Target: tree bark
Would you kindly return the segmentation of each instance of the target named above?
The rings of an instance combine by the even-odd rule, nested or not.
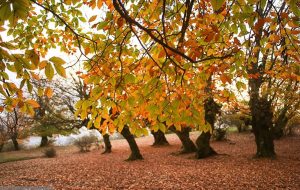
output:
[[[197,148],[196,157],[198,159],[204,158],[217,154],[214,150],[210,145],[210,141],[211,135],[210,131],[205,132],[203,131],[199,136],[196,141]],[[212,131],[214,130],[214,126],[216,118],[216,116],[220,111],[221,106],[220,106],[215,102],[213,98],[209,98],[204,101],[205,116],[205,121],[210,124]]]
[[[251,110],[252,116],[252,122],[253,132],[255,136],[255,139],[257,148],[256,157],[275,157],[275,153],[273,139],[272,130],[271,132],[272,126],[272,122],[273,114],[271,108],[271,102],[270,102],[265,98],[258,98],[254,101],[250,99]]]
[[[104,142],[105,146],[105,150],[101,153],[104,154],[111,153],[111,149],[112,147],[109,137],[111,136],[108,134],[104,134],[103,137]]]
[[[182,154],[191,153],[196,151],[196,147],[192,140],[191,140],[189,136],[190,128],[188,127],[183,127],[181,131],[175,130],[177,129],[173,126],[169,128],[172,131],[178,136],[182,144],[182,150],[179,152]]]
[[[196,141],[197,148],[196,157],[198,159],[204,158],[217,154],[215,150],[210,146],[210,140],[211,136],[210,132],[202,132],[199,136]]]
[[[13,143],[14,147],[14,148],[17,152],[19,149],[19,144],[17,140],[17,139],[18,138],[13,136],[11,139]]]
[[[284,107],[281,111],[276,121],[275,120],[275,124],[272,130],[274,138],[277,139],[281,139],[279,138],[283,137],[284,133],[284,129],[286,126],[289,120],[287,116],[286,115],[288,109],[286,108],[288,107]]]
[[[134,137],[130,132],[129,128],[128,126],[124,126],[124,127],[121,133],[128,143],[130,147],[131,151],[131,154],[127,160],[128,161],[139,160],[143,159],[142,155],[141,155],[138,147]]]
[[[0,146],[0,151],[1,153],[4,146],[4,143],[1,143]]]
[[[41,143],[40,147],[44,147],[48,145],[48,137],[46,136],[42,136]]]
[[[163,132],[159,130],[156,132],[155,132],[152,130],[151,132],[154,138],[154,142],[152,146],[160,146],[169,145],[169,144],[166,138],[164,133]]]

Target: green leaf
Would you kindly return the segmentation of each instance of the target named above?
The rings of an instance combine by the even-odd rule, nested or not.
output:
[[[62,65],[66,63],[63,59],[62,59],[58,57],[54,56],[50,58],[49,61],[53,62],[55,64],[61,64]]]
[[[34,50],[26,50],[25,53],[25,57],[30,59],[33,64],[37,67],[39,63],[39,55],[37,54],[36,53]]]
[[[148,136],[149,134],[148,130],[146,129],[148,128],[142,128],[142,132],[144,136]]]
[[[225,0],[211,0],[212,8],[213,6],[214,11],[218,11],[222,6]]]
[[[82,110],[88,110],[86,109],[92,105],[94,103],[88,100],[84,100],[82,104]]]
[[[31,84],[29,80],[26,81],[27,84],[28,92],[31,93],[33,89],[33,85]]]
[[[46,67],[45,68],[45,73],[46,77],[50,80],[52,80],[54,75],[54,71],[53,67],[51,63],[47,63]]]
[[[5,72],[0,72],[0,75],[4,78],[2,79],[9,80],[9,77],[7,73]]]
[[[163,132],[164,134],[166,131],[166,126],[164,124],[160,123],[158,124],[159,126],[159,130]]]
[[[84,100],[80,100],[76,102],[74,106],[76,109],[80,109]]]
[[[8,2],[1,2],[0,9],[0,21],[4,21],[9,19],[11,15],[12,17],[13,13],[10,7],[10,3]]]
[[[236,86],[238,90],[243,89],[247,88],[246,87],[246,85],[242,82],[238,81],[236,84]]]
[[[108,22],[106,21],[102,22],[101,22],[97,25],[97,29],[100,30],[104,28],[106,25],[107,27]]]
[[[157,124],[154,125],[150,128],[155,132],[157,132],[159,129],[159,125]]]
[[[300,5],[298,4],[300,4],[299,0],[290,0],[290,7],[292,11],[295,15],[295,16],[300,17]]]
[[[14,65],[15,71],[18,73],[16,74],[20,74],[23,70],[23,68],[22,63],[18,62],[17,60],[15,63],[14,61]]]
[[[38,89],[38,95],[39,97],[43,96],[44,92],[44,89],[40,87]]]
[[[135,76],[131,74],[126,74],[124,78],[125,78],[125,83],[135,83]]]

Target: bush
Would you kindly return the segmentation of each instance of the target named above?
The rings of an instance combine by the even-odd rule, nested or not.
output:
[[[52,158],[57,156],[57,155],[56,151],[54,147],[49,147],[51,148],[47,148],[44,152],[44,155],[49,158]]]
[[[249,125],[251,125],[251,117],[247,115],[238,113],[236,113],[234,114],[222,115],[220,119],[220,123],[225,124],[230,126],[234,126],[238,129],[238,133],[239,132],[249,131],[250,129]]]
[[[81,153],[82,152],[86,152],[90,151],[91,148],[94,143],[98,141],[96,140],[98,140],[96,136],[92,135],[90,136],[84,136],[80,138],[75,141],[75,145],[79,148],[80,148]]]

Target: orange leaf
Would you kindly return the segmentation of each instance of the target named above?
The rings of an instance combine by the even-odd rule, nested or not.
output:
[[[30,99],[31,100],[27,100],[26,103],[30,104],[33,108],[37,108],[41,106],[34,100]]]
[[[45,93],[43,94],[49,98],[51,98],[53,95],[53,90],[49,87],[47,87],[44,92]]]
[[[264,19],[259,19],[255,25],[254,28],[255,32],[258,32],[261,28],[262,30],[263,25],[264,27],[265,21]]]
[[[97,3],[98,10],[99,8],[100,10],[103,4],[103,1],[102,0],[98,0]]]
[[[97,15],[95,15],[91,17],[88,22],[93,22],[97,17]]]
[[[37,73],[31,72],[31,75],[33,79],[40,80],[40,79],[39,75],[35,74]]]
[[[226,82],[231,83],[231,79],[228,75],[224,74],[223,73],[220,77],[220,81],[221,80],[224,85]]]
[[[87,47],[83,50],[85,50],[85,54],[89,54],[90,52],[90,47]]]
[[[39,68],[40,70],[44,69],[46,67],[47,63],[47,61],[45,60],[41,62],[40,61]]]

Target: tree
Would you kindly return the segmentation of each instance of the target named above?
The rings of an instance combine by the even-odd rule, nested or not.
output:
[[[252,126],[257,147],[256,157],[275,157],[275,152],[272,133],[273,119],[272,95],[269,93],[273,83],[284,78],[288,78],[294,80],[300,80],[297,76],[299,65],[299,29],[298,31],[299,24],[297,20],[299,16],[299,4],[295,1],[264,1],[251,1],[248,3],[234,4],[232,8],[233,14],[231,27],[235,28],[234,33],[245,39],[243,45],[245,50],[240,52],[238,55],[244,57],[245,63],[240,59],[236,62],[236,66],[243,67],[248,79],[250,102],[249,102],[252,118]]]
[[[117,0],[110,1],[92,0],[83,3],[77,0],[56,1],[19,0],[21,1],[6,1],[0,6],[1,13],[0,18],[2,25],[6,20],[9,26],[7,34],[16,37],[9,43],[27,51],[30,57],[45,56],[51,47],[59,47],[63,52],[71,54],[78,53],[84,58],[84,71],[80,75],[90,91],[90,97],[77,104],[77,114],[84,118],[89,114],[91,121],[98,124],[99,129],[112,132],[116,130],[120,132],[125,128],[135,135],[143,134],[146,129],[142,123],[145,118],[151,123],[151,129],[158,128],[162,131],[174,126],[178,131],[199,126],[203,134],[213,130],[213,119],[209,121],[205,103],[215,98],[216,94],[208,93],[205,89],[216,90],[215,78],[223,83],[231,83],[234,76],[243,77],[249,80],[250,106],[257,146],[257,156],[273,156],[275,153],[270,132],[273,116],[271,103],[261,91],[267,80],[273,77],[281,78],[290,71],[289,77],[299,80],[294,74],[299,62],[298,49],[298,25],[295,16],[299,16],[299,6],[296,1],[280,2],[262,0],[216,1],[196,1],[192,0],[180,1],[138,1],[133,2]],[[53,57],[41,62],[32,59],[45,73],[49,80],[53,79],[54,66],[58,74],[64,76],[63,60]],[[103,12],[102,16],[94,15],[85,20],[81,11],[83,7]],[[119,114],[117,118],[111,119],[108,113],[109,109],[117,110]],[[232,95],[225,89],[220,90],[226,99]],[[16,74],[27,71],[26,64]],[[106,119],[105,126],[99,124],[102,118]],[[10,62],[19,61],[7,55]],[[88,22],[92,28],[86,27]],[[52,29],[53,24],[58,27]],[[215,117],[216,112],[210,116]]]
[[[300,82],[289,79],[283,79],[279,81],[277,79],[272,86],[271,90],[270,95],[272,98],[272,105],[274,108],[274,125],[272,129],[273,131],[274,138],[277,139],[281,138],[284,134],[288,135],[291,130],[290,130],[287,125],[289,121],[296,117],[299,111],[300,102],[299,99],[299,83]],[[278,86],[282,86],[279,89]]]
[[[55,88],[50,88],[51,84],[52,85],[56,86],[54,81],[50,83],[50,82],[41,79],[37,81],[31,81],[34,86],[34,94],[32,98],[35,99],[38,106],[35,111],[35,115],[30,120],[30,122],[33,126],[32,132],[36,133],[42,137],[41,142],[41,146],[48,146],[48,137],[52,137],[53,134],[67,134],[71,133],[74,128],[81,126],[81,121],[76,119],[73,114],[69,106],[68,101],[65,94],[60,93],[60,89],[51,90]]]
[[[182,128],[181,130],[177,130],[174,126],[172,126],[168,128],[172,131],[177,135],[180,140],[182,144],[182,150],[179,152],[182,154],[195,152],[196,151],[196,147],[192,140],[190,138],[189,133],[191,129],[187,127]]]
[[[12,140],[14,147],[14,148],[16,151],[20,149],[19,147],[18,138],[19,133],[22,128],[21,121],[20,123],[21,117],[21,115],[16,108],[13,112],[8,112],[2,113],[0,118],[1,132],[1,143],[0,145],[2,150],[5,140],[6,136],[7,136]]]
[[[164,133],[163,132],[159,130],[155,132],[155,131],[152,130],[151,132],[152,136],[153,134],[154,140],[153,146],[160,146],[169,145],[169,143],[166,138]]]

